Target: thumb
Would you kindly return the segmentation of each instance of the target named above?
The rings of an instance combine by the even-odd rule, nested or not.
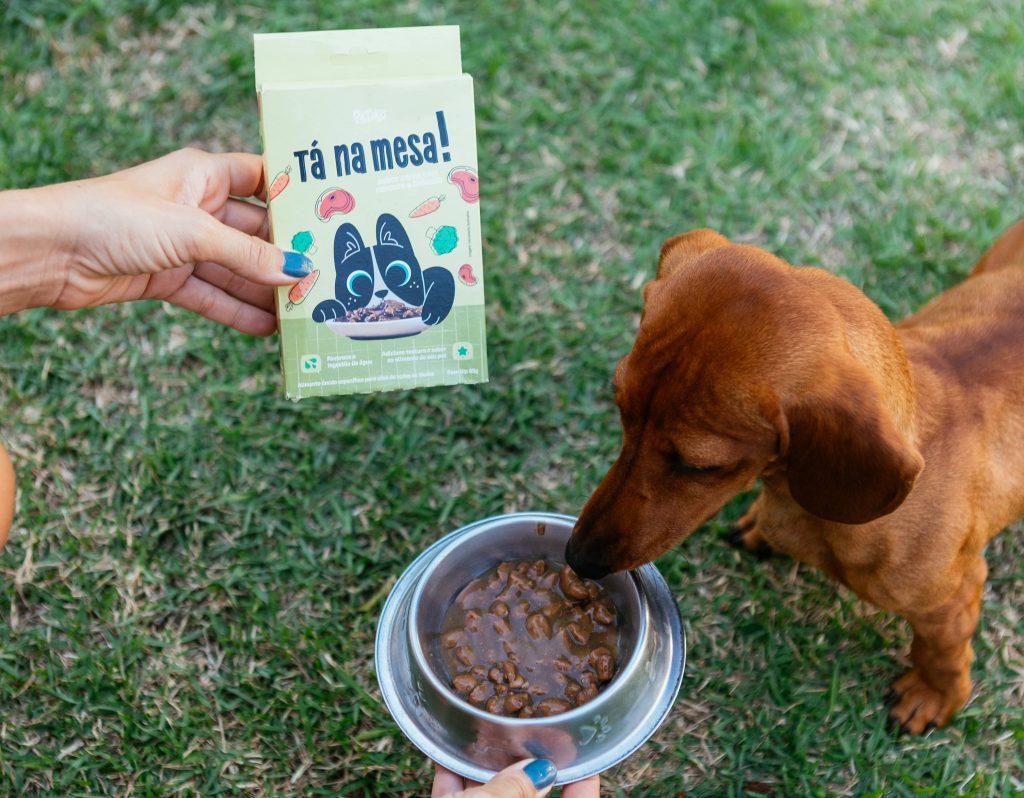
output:
[[[211,261],[221,265],[233,272],[256,283],[273,286],[289,285],[308,275],[312,269],[312,260],[297,252],[286,252],[258,237],[250,235],[220,222],[208,215],[197,231],[194,243],[196,260]]]
[[[548,793],[557,776],[557,770],[550,760],[543,759],[517,763],[500,772],[488,783],[460,794],[464,798],[540,798]]]

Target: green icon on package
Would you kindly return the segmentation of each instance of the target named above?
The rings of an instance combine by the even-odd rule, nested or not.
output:
[[[453,251],[456,247],[458,243],[458,236],[455,228],[450,225],[445,225],[438,228],[429,228],[426,234],[432,248],[437,255],[443,255]]]
[[[300,367],[303,373],[318,373],[321,368],[321,361],[318,355],[314,354],[308,354],[301,357],[300,362]]]
[[[473,347],[471,343],[465,342],[458,342],[453,345],[452,352],[453,358],[457,360],[465,360],[473,358]]]

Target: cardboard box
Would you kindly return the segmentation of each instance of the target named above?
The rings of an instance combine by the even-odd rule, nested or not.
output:
[[[282,370],[289,399],[439,385],[483,382],[488,379],[484,317],[484,288],[479,209],[479,191],[472,79],[463,73],[457,26],[255,35],[254,50],[272,239],[280,247],[306,254],[315,271],[293,289],[280,289],[278,297]]]

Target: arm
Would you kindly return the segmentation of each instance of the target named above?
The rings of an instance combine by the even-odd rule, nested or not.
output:
[[[47,207],[58,213],[59,197],[49,188],[0,192],[0,316],[28,308],[52,305],[59,294],[62,284],[65,258],[55,238],[43,233],[55,225],[55,221],[47,218]]]
[[[103,177],[38,188],[0,193],[0,315],[31,307],[73,309],[137,299],[163,299],[248,333],[269,335],[277,327],[273,310],[274,286],[288,285],[309,273],[309,263],[287,263],[283,252],[267,242],[267,215],[264,206],[241,199],[263,194],[262,163],[258,156],[244,153],[212,154],[196,150],[182,150],[159,159]]]

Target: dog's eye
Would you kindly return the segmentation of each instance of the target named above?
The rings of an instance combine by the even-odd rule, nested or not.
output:
[[[688,462],[679,456],[678,453],[673,452],[667,456],[667,460],[672,471],[681,475],[704,475],[716,473],[723,470],[723,466],[698,466]]]
[[[411,280],[411,268],[406,262],[399,260],[394,260],[385,268],[385,276],[392,280],[400,280],[399,287],[406,285]]]

